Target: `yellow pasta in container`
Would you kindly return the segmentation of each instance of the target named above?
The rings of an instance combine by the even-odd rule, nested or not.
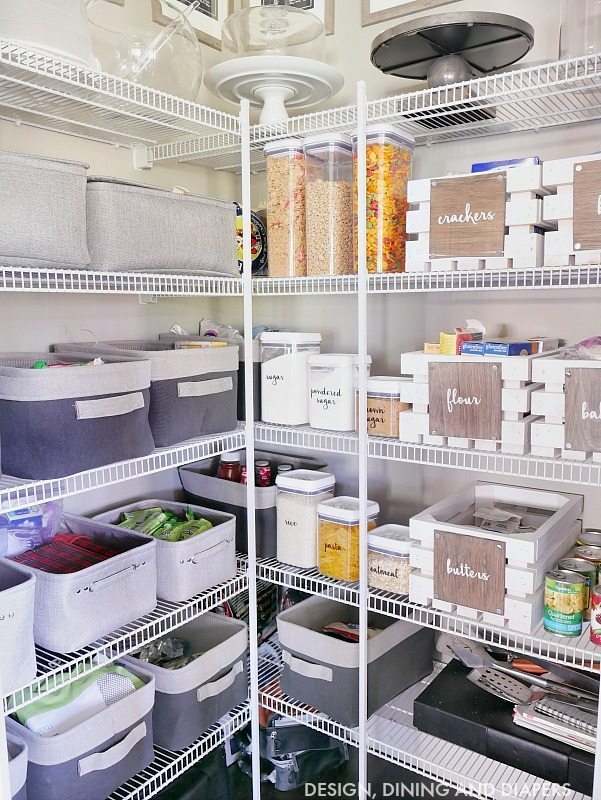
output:
[[[359,524],[360,520],[359,499],[351,497],[342,496],[320,503],[317,508],[318,524],[318,545],[319,571],[332,578],[348,581],[357,581],[359,577]],[[367,508],[367,530],[375,529],[380,506],[375,502],[368,501]]]

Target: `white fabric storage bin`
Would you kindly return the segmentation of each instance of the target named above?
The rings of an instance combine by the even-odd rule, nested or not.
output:
[[[234,577],[237,570],[235,544],[236,530],[235,519],[233,515],[193,505],[153,499],[139,501],[98,515],[94,518],[101,522],[116,525],[124,512],[160,507],[170,510],[184,517],[188,507],[197,515],[210,521],[215,527],[181,542],[172,542],[156,539],[157,587],[157,598],[171,602],[181,602]]]
[[[174,670],[143,662],[132,656],[123,660],[133,667],[140,664],[155,677],[156,691],[153,718],[154,739],[156,744],[170,750],[180,750],[190,745],[221,717],[238,705],[246,701],[248,694],[248,685],[246,672],[246,654],[248,643],[248,630],[245,622],[210,612],[174,631],[172,635],[183,639],[191,644],[194,651],[200,651],[201,655],[188,665]]]
[[[78,162],[64,161],[0,151],[0,207],[2,211],[0,218],[0,260],[4,266],[39,268],[56,268],[87,269],[90,262],[86,238],[86,181],[87,165]]]
[[[236,247],[236,212],[234,203],[188,194],[176,193],[160,188],[111,178],[93,177],[88,180],[87,201],[87,225],[91,267],[98,270],[111,271],[126,271],[192,272],[214,276],[239,277]]]
[[[11,734],[7,734],[7,744],[9,764],[9,782],[12,800],[27,800],[26,780],[27,778],[27,745],[21,738]]]
[[[321,333],[280,332],[276,333],[266,332],[260,335],[262,353],[261,380],[262,420],[265,422],[286,425],[302,425],[309,423],[309,375],[308,360],[310,356],[320,353]]]
[[[358,355],[342,354],[321,354],[310,356],[308,361],[309,369],[309,424],[315,428],[338,431],[348,431],[355,430],[355,388],[358,383],[359,367],[359,359]],[[367,356],[367,372],[369,376],[371,364],[371,357]]]
[[[114,703],[93,717],[60,734],[48,737],[36,734],[10,717],[6,720],[7,732],[18,736],[26,742],[28,750],[27,800],[104,800],[123,783],[147,767],[154,759],[152,727],[152,712],[155,690],[154,676],[137,665],[133,668],[128,663],[127,668],[143,681],[144,685],[128,696]]]
[[[55,574],[28,567],[36,575],[35,596],[34,639],[37,644],[49,650],[61,653],[69,653],[88,645],[99,638],[152,611],[156,605],[156,541],[136,533],[74,515],[64,514],[61,519],[60,531],[84,535],[120,551],[118,555],[71,574]]]
[[[7,559],[0,559],[0,673],[2,690],[6,695],[35,680],[37,670],[33,631],[34,625],[35,577],[32,572],[22,566]]]

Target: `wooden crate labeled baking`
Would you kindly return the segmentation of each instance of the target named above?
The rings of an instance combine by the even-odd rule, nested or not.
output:
[[[544,164],[542,181],[546,190],[552,192],[543,200],[543,217],[546,225],[553,226],[558,229],[545,234],[544,265],[550,267],[597,265],[601,263],[601,154],[548,161]]]
[[[427,509],[410,520],[411,551],[410,601],[468,618],[530,634],[542,620],[545,573],[570,551],[583,527],[580,520],[583,504],[581,496],[511,486],[477,483]],[[521,528],[515,532],[498,533],[478,526],[475,514],[483,509],[514,512],[521,516]]]
[[[493,451],[500,449],[504,452],[521,455],[530,451],[530,428],[536,419],[531,412],[531,395],[542,386],[532,383],[532,363],[542,355],[520,356],[433,355],[420,351],[402,354],[401,359],[401,374],[413,376],[412,381],[403,382],[401,389],[401,401],[412,405],[411,410],[401,412],[399,419],[399,439],[414,443]]]
[[[407,214],[407,233],[411,236],[406,245],[406,271],[423,271],[495,269],[539,267],[543,264],[543,235],[545,227],[554,227],[554,223],[545,223],[543,219],[542,198],[546,191],[542,186],[542,165],[521,165],[501,171],[410,181],[408,185],[408,202],[412,207]]]
[[[532,396],[533,413],[540,415],[532,427],[532,453],[539,456],[554,457],[560,456],[565,459],[583,461],[591,457],[593,461],[601,463],[601,361],[562,358],[560,350],[554,355],[538,359],[533,369],[533,375],[543,386],[535,391]]]

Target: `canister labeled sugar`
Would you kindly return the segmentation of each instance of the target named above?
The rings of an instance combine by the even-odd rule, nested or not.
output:
[[[321,335],[317,333],[283,332],[278,333],[266,332],[261,335],[261,412],[263,421],[283,425],[300,425],[309,423],[309,377],[308,360],[310,355],[318,353],[320,349]]]
[[[359,577],[359,556],[360,552],[359,541],[359,499],[351,497],[341,496],[320,504],[317,509],[318,521],[318,541],[319,571],[333,578],[346,581],[357,581]],[[369,531],[377,526],[377,517],[379,513],[379,504],[368,500],[367,509],[367,526]]]
[[[334,497],[335,477],[329,473],[313,470],[292,470],[277,476],[276,480],[277,492],[277,556],[278,560],[291,565],[306,568],[316,567],[318,562],[317,543],[317,508],[319,504]]]
[[[411,572],[409,528],[405,526],[390,524],[373,529],[368,535],[369,583],[370,587],[401,594],[409,594],[409,576]]]

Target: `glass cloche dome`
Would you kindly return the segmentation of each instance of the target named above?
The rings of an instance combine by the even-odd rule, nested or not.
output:
[[[202,80],[202,62],[200,45],[193,27],[187,18],[171,0],[127,0],[117,3],[112,0],[87,0],[86,9],[91,29],[94,54],[99,60],[103,70],[118,76],[185,99],[196,100]]]
[[[250,55],[271,55],[294,56],[323,60],[325,55],[325,28],[320,19],[311,12],[286,5],[270,5],[246,8],[229,16],[223,25],[222,40],[222,51],[225,56],[231,58]]]

